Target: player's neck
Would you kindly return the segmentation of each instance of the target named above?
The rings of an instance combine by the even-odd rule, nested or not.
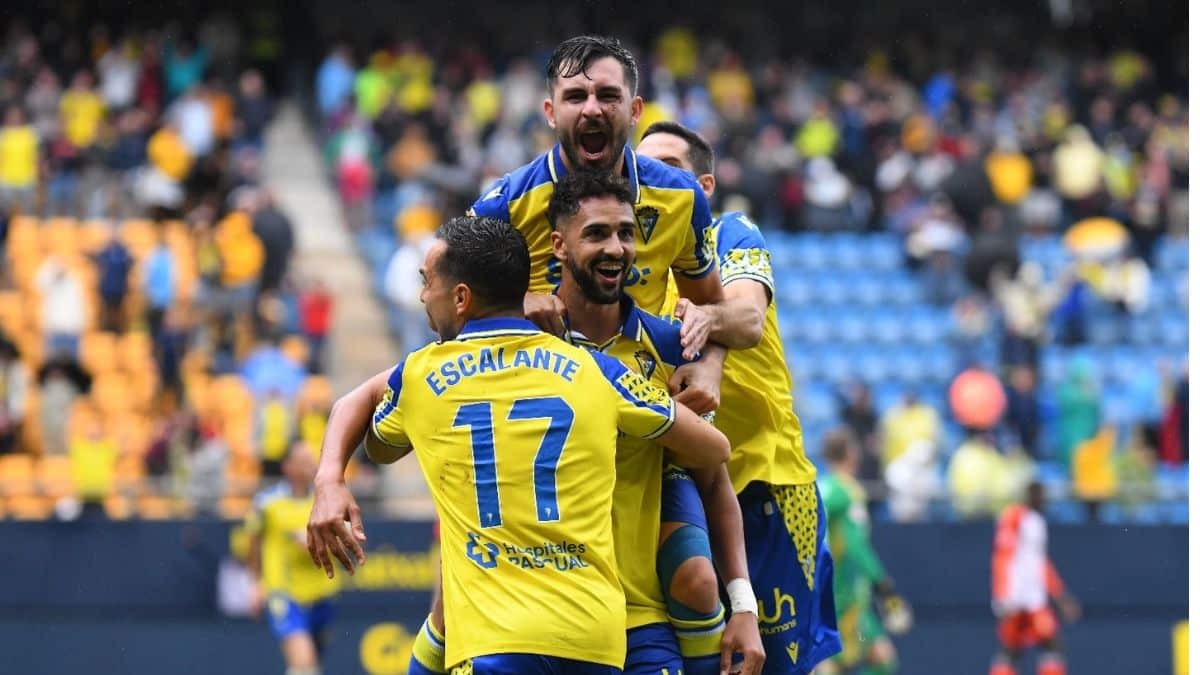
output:
[[[621,306],[619,302],[602,304],[589,301],[575,284],[564,275],[564,279],[557,294],[566,306],[570,329],[578,332],[595,344],[601,344],[618,333],[621,326]]]

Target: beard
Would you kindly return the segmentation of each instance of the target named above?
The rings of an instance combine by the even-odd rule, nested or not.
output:
[[[620,137],[626,137],[627,133],[619,134],[617,129],[610,125],[595,125],[582,130],[576,129],[565,137],[560,135],[559,142],[567,157],[569,168],[573,170],[584,169],[596,170],[603,172],[611,172],[622,155],[621,148],[625,142],[617,143]],[[580,155],[579,150],[583,133],[592,131],[600,131],[605,133],[608,155],[599,160],[585,160]]]
[[[569,257],[565,265],[586,299],[590,302],[597,304],[612,304],[619,301],[623,288],[623,282],[628,269],[629,265],[623,261],[624,271],[621,276],[622,283],[618,284],[616,288],[610,291],[602,287],[590,270],[577,264],[573,258]],[[605,262],[611,262],[614,258],[602,258],[595,261],[592,266]]]

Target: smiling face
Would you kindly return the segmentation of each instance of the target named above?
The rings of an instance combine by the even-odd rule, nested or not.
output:
[[[544,110],[548,123],[555,131],[564,151],[568,165],[573,169],[588,168],[610,171],[615,168],[629,137],[630,131],[636,124],[642,112],[642,99],[633,95],[626,80],[621,64],[614,57],[604,57],[595,60],[581,72],[569,78],[560,77],[555,80],[551,98],[544,100]]]
[[[600,304],[611,304],[619,301],[624,279],[635,258],[634,215],[632,206],[612,196],[599,196],[581,199],[578,212],[566,218],[552,235],[555,256],[563,262],[574,283],[589,302]]]

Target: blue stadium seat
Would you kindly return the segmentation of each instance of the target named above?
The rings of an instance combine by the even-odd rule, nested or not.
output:
[[[1166,312],[1159,317],[1158,331],[1162,345],[1170,347],[1186,348],[1188,340],[1188,324],[1186,316],[1176,312]]]
[[[835,333],[833,320],[824,308],[814,305],[805,313],[802,320],[796,325],[797,335],[807,342],[813,344],[823,344],[833,339]]]
[[[795,261],[802,268],[813,271],[823,271],[829,267],[829,255],[818,235],[805,234],[798,237],[794,242],[793,252],[795,256]]]
[[[1189,525],[1189,505],[1186,500],[1165,502],[1160,505],[1160,512],[1163,522],[1174,525]]]
[[[878,270],[897,270],[903,265],[902,241],[897,237],[888,233],[867,234],[864,263],[866,267]]]
[[[842,341],[852,343],[859,343],[869,339],[870,324],[862,312],[848,306],[844,311],[834,316],[833,321],[835,336]]]
[[[892,371],[891,361],[887,352],[876,348],[869,348],[860,354],[857,361],[859,376],[873,387],[891,377]]]
[[[815,290],[815,301],[828,305],[842,305],[850,299],[850,289],[846,279],[840,275],[826,271],[814,280]]]
[[[1077,524],[1084,523],[1087,519],[1087,514],[1085,509],[1082,504],[1072,499],[1048,501],[1046,508],[1046,517],[1050,522],[1066,524]]]
[[[847,233],[834,233],[827,241],[826,248],[833,266],[840,269],[850,271],[860,271],[864,266],[865,256],[864,242],[859,234]]]
[[[805,419],[818,423],[823,423],[836,421],[838,416],[838,403],[834,390],[830,384],[821,382],[810,382],[804,386],[803,395],[798,402],[798,406]]]
[[[1171,272],[1186,271],[1188,266],[1188,238],[1164,237],[1157,242],[1153,258],[1155,266],[1160,270]]]
[[[1127,327],[1127,342],[1137,345],[1150,345],[1155,343],[1158,339],[1157,329],[1158,325],[1153,317],[1153,313],[1149,312],[1144,312],[1140,314],[1132,316]]]
[[[776,271],[776,300],[779,304],[781,311],[791,308],[804,308],[815,301],[816,293],[815,288],[807,274],[794,269],[786,271],[783,275]]]
[[[1124,335],[1127,320],[1122,317],[1109,315],[1100,315],[1089,318],[1088,327],[1088,340],[1099,345],[1111,345],[1121,341]]]
[[[919,303],[923,296],[923,290],[918,280],[910,276],[896,276],[887,284],[889,301],[900,306],[910,306]]]
[[[864,272],[859,276],[852,277],[849,284],[851,300],[858,304],[868,306],[876,306],[884,303],[887,297],[888,291],[884,282],[881,277],[872,272]]]
[[[906,326],[901,314],[897,309],[887,306],[876,309],[870,316],[872,338],[879,344],[896,344],[902,341],[906,332]]]

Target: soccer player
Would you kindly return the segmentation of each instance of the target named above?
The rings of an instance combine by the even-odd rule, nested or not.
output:
[[[729,437],[734,451],[727,468],[741,504],[751,583],[759,604],[759,624],[766,652],[765,673],[806,673],[842,648],[834,620],[832,561],[824,543],[826,523],[814,467],[805,455],[800,423],[793,410],[790,377],[779,332],[770,255],[760,231],[744,214],[736,212],[722,215],[706,232],[725,289],[719,328],[740,333],[736,338],[755,346],[729,352],[720,389],[720,407],[714,423]],[[695,174],[707,198],[716,190],[713,150],[698,134],[680,125],[666,122],[649,126],[637,151]],[[712,311],[681,299],[674,315]],[[709,601],[699,594],[682,600],[694,608]],[[675,300],[668,297],[668,312]]]
[[[489,218],[461,217],[442,225],[424,261],[422,301],[441,341],[411,354],[392,371],[380,373],[338,401],[331,414],[318,473],[308,541],[312,559],[332,576],[334,558],[350,571],[364,560],[361,543],[365,538],[357,507],[343,480],[345,466],[363,435],[372,460],[390,463],[414,450],[431,491],[440,520],[444,605],[447,624],[457,627],[445,636],[445,661],[453,673],[481,675],[618,673],[625,658],[625,608],[614,556],[612,516],[617,433],[660,441],[674,451],[673,460],[691,468],[718,466],[728,458],[728,442],[717,430],[615,359],[564,343],[522,318],[529,275],[529,255],[522,237],[509,224]]]
[[[313,567],[306,549],[305,529],[313,500],[311,489],[316,469],[315,452],[307,443],[296,442],[284,458],[281,468],[284,480],[256,495],[245,526],[251,537],[248,564],[258,580],[259,603],[264,601],[271,629],[279,639],[288,675],[314,675],[320,672],[319,662],[326,630],[333,616],[338,583]]]
[[[896,652],[873,606],[875,595],[882,598],[884,608],[895,618],[897,627],[905,629],[906,617],[911,617],[906,604],[893,590],[893,585],[870,543],[866,493],[855,478],[859,465],[860,451],[850,433],[843,428],[829,431],[824,440],[822,451],[830,469],[819,482],[828,516],[829,546],[833,554],[835,569],[834,591],[840,633],[850,638],[845,643],[843,652],[820,672],[835,673],[858,667],[862,675],[882,675],[895,672],[898,667]]]
[[[677,498],[690,522],[667,533],[663,550],[659,553],[661,504],[663,497],[663,453],[650,442],[626,436],[618,439],[616,488],[613,519],[618,569],[627,597],[627,654],[624,673],[651,675],[729,671],[734,652],[743,654],[743,675],[759,673],[764,658],[756,620],[757,608],[752,592],[725,623],[724,608],[717,595],[707,523],[713,521],[715,557],[724,577],[749,586],[739,507],[724,466],[695,471],[696,484],[682,468],[672,484],[687,496]],[[639,309],[621,287],[625,271],[634,262],[636,227],[633,198],[628,182],[607,172],[581,170],[557,182],[548,208],[554,254],[565,270],[556,294],[567,308],[567,340],[614,357],[664,389],[673,370],[684,363],[678,326]],[[700,613],[681,606],[670,595],[671,586],[655,570],[676,570],[685,564],[700,569],[680,575],[682,583],[705,585],[712,602]],[[706,642],[705,637],[714,637],[716,655],[706,671],[683,659],[668,617],[680,615],[690,624],[690,642]]]
[[[1012,504],[1003,511],[998,520],[992,562],[993,584],[992,597],[994,610],[998,619],[998,633],[1002,650],[995,658],[990,670],[990,675],[1017,675],[1016,664],[1023,651],[1036,647],[1041,651],[1037,668],[1038,675],[1062,675],[1067,671],[1057,635],[1058,623],[1049,602],[1052,597],[1065,619],[1072,622],[1078,619],[1080,612],[1078,604],[1067,591],[1047,553],[1047,527],[1041,512],[1044,506],[1044,488],[1039,482],[1033,482],[1027,487],[1026,504]]]

